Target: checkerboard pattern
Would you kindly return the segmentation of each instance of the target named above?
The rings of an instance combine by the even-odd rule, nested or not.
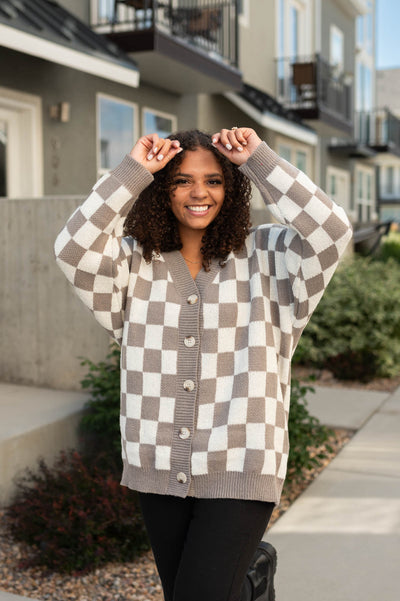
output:
[[[279,223],[260,226],[251,231],[242,250],[229,256],[224,269],[214,260],[208,273],[202,270],[194,281],[179,251],[164,253],[147,265],[135,240],[122,237],[124,219],[133,201],[152,180],[149,172],[129,157],[97,183],[88,199],[71,217],[55,243],[57,261],[77,293],[99,322],[121,345],[121,427],[124,469],[121,483],[137,490],[181,496],[248,498],[278,502],[284,480],[288,455],[288,419],[290,396],[290,361],[300,335],[323,293],[351,236],[351,227],[343,210],[335,204],[303,174],[262,143],[241,169],[256,185]]]

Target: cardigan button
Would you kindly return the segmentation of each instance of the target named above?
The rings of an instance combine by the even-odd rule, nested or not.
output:
[[[198,296],[195,294],[191,294],[187,299],[187,303],[191,305],[193,305],[197,303],[198,301]]]
[[[190,437],[190,431],[188,428],[184,427],[180,428],[180,429],[178,434],[181,439],[186,439]]]
[[[195,338],[193,336],[189,336],[184,339],[184,343],[186,347],[190,347],[189,348],[194,346],[196,342]]]
[[[187,479],[186,473],[180,472],[176,474],[178,475],[176,476],[179,483],[186,483]]]
[[[195,385],[193,381],[189,379],[187,380],[185,380],[183,384],[183,388],[187,391],[193,391],[195,387]]]

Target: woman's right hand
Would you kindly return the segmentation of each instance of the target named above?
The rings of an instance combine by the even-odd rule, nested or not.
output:
[[[179,140],[172,140],[161,138],[155,133],[139,138],[130,153],[131,157],[141,164],[153,174],[161,169],[182,150]]]

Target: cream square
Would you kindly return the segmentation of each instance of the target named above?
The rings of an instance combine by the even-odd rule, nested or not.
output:
[[[177,351],[167,350],[163,350],[161,356],[161,370],[163,374],[168,374],[177,375]]]
[[[201,376],[202,380],[209,379],[215,379],[217,376],[217,353],[202,353],[201,358]]]
[[[141,395],[126,393],[126,413],[128,418],[135,419],[140,419],[141,415],[142,401],[143,400]]]
[[[173,423],[174,419],[175,403],[175,399],[168,397],[160,397],[159,422],[169,423]]]
[[[139,451],[140,447],[139,443],[135,443],[127,441],[125,444],[126,444],[126,454],[128,463],[133,466],[140,467],[141,467],[140,455]]]
[[[269,449],[265,450],[265,457],[263,467],[261,473],[267,475],[275,475],[277,467],[276,464],[276,455],[274,450],[270,450]]]
[[[208,473],[208,452],[193,452],[191,458],[191,469],[192,475],[200,475]]]
[[[246,448],[234,448],[232,449],[228,449],[227,454],[227,465],[226,467],[227,471],[243,472],[244,468],[244,464],[246,452]]]
[[[238,397],[232,399],[229,406],[228,423],[229,425],[238,424],[245,424],[247,420],[247,416],[248,398],[243,398]]]
[[[140,423],[140,433],[139,435],[141,444],[146,444],[155,445],[156,443],[157,430],[158,426],[158,422],[151,420],[146,420],[142,419]]]
[[[209,403],[207,404],[201,404],[198,408],[197,427],[199,430],[208,429],[212,429],[214,417],[214,403]]]
[[[211,432],[208,444],[208,452],[219,451],[223,451],[227,450],[228,446],[228,430],[226,425],[213,428]]]
[[[164,329],[162,325],[157,325],[147,324],[145,330],[145,339],[144,344],[145,348],[149,349],[162,350],[163,334],[163,329]]]
[[[155,454],[155,468],[159,470],[171,470],[170,454],[171,456],[171,448],[167,446],[157,446]]]
[[[278,164],[273,170],[266,179],[271,184],[281,192],[285,194],[290,188],[293,184],[295,180],[281,167]]]
[[[159,397],[161,394],[161,374],[156,373],[152,372],[143,372],[143,396],[148,396]]]
[[[266,444],[265,437],[265,424],[261,423],[247,423],[246,426],[246,447],[249,449],[265,449]]]

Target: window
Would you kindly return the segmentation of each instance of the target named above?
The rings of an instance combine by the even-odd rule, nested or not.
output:
[[[244,26],[248,27],[249,25],[249,0],[238,0],[237,6],[238,6],[237,10],[238,10],[239,21],[242,26]]]
[[[278,148],[278,153],[281,157],[289,162],[291,162],[291,156],[292,152],[290,147],[282,144],[280,144]]]
[[[375,180],[373,168],[363,167],[357,166],[356,171],[355,208],[357,219],[360,223],[368,222],[375,218],[375,203],[374,184]]]
[[[388,195],[393,195],[394,191],[394,166],[390,166],[386,168],[386,186],[385,193]]]
[[[330,166],[327,167],[326,185],[326,189],[328,196],[347,211],[351,209],[349,205],[350,187],[350,173],[345,170]]]
[[[137,137],[137,128],[136,124],[137,116],[137,107],[133,104],[116,98],[100,95],[98,97],[98,173],[102,174],[119,164],[125,154],[131,150]]]
[[[286,142],[280,142],[277,147],[279,156],[286,160],[297,167],[297,168],[306,173],[310,167],[309,152],[307,148],[299,145],[295,143],[294,144],[290,144]]]
[[[175,116],[167,113],[164,113],[147,107],[143,109],[142,116],[142,135],[147,135],[152,133],[156,133],[161,137],[165,137],[177,130],[177,121]]]
[[[344,69],[344,39],[343,32],[339,28],[334,25],[331,25],[330,32],[330,64],[335,67],[338,73],[342,73]]]

